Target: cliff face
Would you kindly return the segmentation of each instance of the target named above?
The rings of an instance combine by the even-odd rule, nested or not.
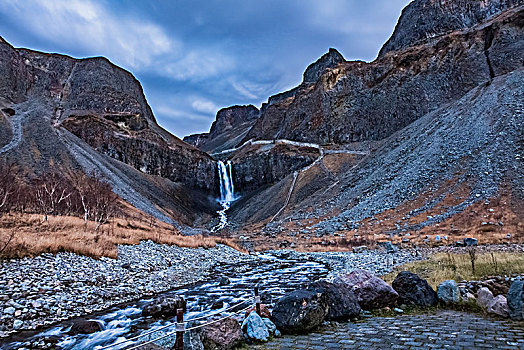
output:
[[[259,190],[283,179],[294,171],[299,170],[314,162],[319,157],[319,153],[318,149],[306,147],[300,147],[284,144],[271,144],[267,145],[255,145],[247,146],[237,152],[230,157],[233,167],[233,177],[236,189],[244,194]]]
[[[305,142],[326,143],[344,143],[368,140],[380,140],[403,128],[421,116],[445,104],[456,100],[474,87],[522,66],[522,53],[524,46],[522,27],[524,12],[522,4],[475,26],[443,35],[423,45],[411,46],[393,54],[385,54],[372,63],[358,62],[342,62],[324,72],[315,83],[305,82],[291,92],[269,99],[269,104],[264,107],[261,116],[243,140],[283,138]],[[414,1],[419,6],[429,1]],[[404,25],[398,25],[398,32],[402,32]]]
[[[234,148],[242,138],[246,135],[247,131],[251,128],[260,115],[258,109],[251,104],[246,106],[234,106],[222,109],[217,113],[216,118],[212,125],[209,133],[190,135],[185,137],[184,141],[193,145],[203,151],[210,153],[220,152],[224,150]]]
[[[403,11],[393,34],[380,50],[379,57],[383,56],[389,52],[401,50],[411,46],[423,44],[435,39],[437,37],[458,30],[470,28],[480,23],[485,22],[510,8],[520,4],[524,4],[524,0],[427,0],[411,2]]]
[[[304,73],[303,80],[304,83],[315,83],[326,70],[332,68],[336,67],[340,63],[346,62],[344,58],[335,48],[330,48],[329,51],[320,58],[315,62],[308,66]]]

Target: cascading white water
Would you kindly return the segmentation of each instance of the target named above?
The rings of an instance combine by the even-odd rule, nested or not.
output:
[[[227,165],[222,161],[217,162],[219,176],[220,188],[220,197],[219,202],[223,209],[217,212],[219,216],[220,222],[212,231],[217,231],[223,229],[227,224],[227,217],[226,212],[230,207],[232,202],[238,199],[235,195],[234,191],[234,187],[231,161],[227,161]]]
[[[221,198],[219,199],[223,202],[231,202],[235,200],[234,195],[234,187],[232,175],[232,166],[231,161],[227,161],[227,165],[222,161],[218,161],[218,167],[220,182],[220,192]]]

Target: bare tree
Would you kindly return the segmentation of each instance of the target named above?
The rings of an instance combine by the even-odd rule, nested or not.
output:
[[[92,213],[93,219],[96,224],[95,229],[97,232],[101,225],[108,223],[111,218],[115,215],[118,208],[118,201],[119,197],[113,192],[110,186],[106,183],[102,182],[97,179],[93,179],[97,182],[95,187],[96,191],[94,194],[95,198],[92,208]]]
[[[119,197],[112,190],[110,185],[98,179],[95,174],[87,175],[83,173],[77,173],[75,177],[76,188],[85,224],[87,229],[87,223],[89,219],[93,220],[96,224],[95,229],[98,231],[101,226],[109,222],[112,217],[117,213]]]
[[[7,236],[7,238],[5,241],[0,244],[0,256],[1,256],[13,239],[15,235],[15,231],[11,231]]]
[[[66,179],[57,173],[53,172],[54,173],[49,173],[43,176],[37,181],[35,193],[36,201],[41,213],[44,215],[44,221],[47,221],[48,215],[57,214],[60,205],[64,205],[66,200],[72,195],[72,191]]]
[[[17,190],[18,181],[17,177],[18,173],[18,169],[15,164],[11,163],[4,159],[0,161],[0,213],[5,211],[9,211],[13,204],[12,198]]]

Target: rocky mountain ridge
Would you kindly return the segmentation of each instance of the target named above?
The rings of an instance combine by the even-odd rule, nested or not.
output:
[[[402,50],[408,47],[427,43],[441,36],[457,30],[461,30],[466,29],[487,21],[493,18],[499,14],[511,8],[524,3],[522,0],[497,0],[481,1],[459,0],[424,0],[422,1],[413,1],[403,9],[402,13],[393,34],[381,49],[378,56],[382,57],[390,52]]]
[[[522,36],[522,6],[517,6],[477,25],[441,36],[427,44],[415,45],[393,53],[387,54],[370,63],[357,61],[338,63],[336,67],[327,69],[315,83],[304,83],[288,92],[269,99],[269,103],[262,110],[261,116],[243,140],[283,138],[298,141],[323,144],[332,143],[344,143],[382,139],[401,129],[421,116],[447,103],[454,101],[476,86],[497,76],[502,75],[521,66]],[[396,33],[401,32],[405,26],[398,25]]]
[[[2,110],[12,110],[13,115],[3,112],[0,140],[4,140],[2,155],[37,174],[53,169],[68,173],[77,169],[99,172],[112,184],[115,191],[125,199],[160,218],[170,221],[169,217],[174,217],[189,225],[201,213],[214,207],[214,203],[207,198],[217,192],[215,163],[211,157],[173,136],[158,125],[146,100],[139,82],[128,72],[114,65],[103,57],[76,59],[64,55],[50,54],[24,49],[16,49],[2,39],[0,43],[0,99]]]
[[[269,236],[302,247],[325,241],[326,234],[335,245],[341,236],[348,241],[365,237],[411,241],[404,234],[420,241],[420,235],[438,232],[440,236],[461,238],[464,234],[515,239],[524,235],[524,180],[519,169],[524,168],[521,152],[524,146],[523,124],[522,71],[524,64],[524,6],[519,2],[508,2],[499,6],[497,1],[484,2],[486,7],[467,6],[462,2],[445,2],[452,12],[441,14],[444,22],[464,11],[478,20],[452,30],[436,29],[440,34],[421,42],[418,38],[416,19],[410,22],[408,14],[414,9],[421,12],[427,1],[414,1],[405,12],[387,46],[391,48],[408,26],[414,32],[411,44],[399,45],[397,51],[384,52],[373,62],[338,62],[325,70],[316,82],[304,82],[296,88],[270,98],[261,110],[261,116],[243,140],[288,139],[342,149],[371,150],[368,156],[356,158],[350,154],[336,153],[327,154],[318,161],[239,201],[231,210],[231,220],[255,248]],[[233,155],[229,158],[241,164],[242,159]],[[245,163],[236,170],[249,167]]]

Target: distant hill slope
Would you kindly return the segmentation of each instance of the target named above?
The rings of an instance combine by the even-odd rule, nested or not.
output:
[[[254,240],[283,235],[282,239],[306,246],[315,240],[325,241],[324,236],[352,238],[366,236],[372,240],[401,239],[404,234],[413,234],[411,241],[436,234],[457,239],[469,234],[482,237],[485,233],[502,241],[506,237],[516,240],[524,240],[524,55],[524,6],[521,1],[506,2],[500,6],[496,0],[482,2],[488,9],[460,1],[450,1],[440,13],[436,1],[416,0],[407,8],[386,48],[374,62],[337,62],[324,69],[316,82],[304,82],[297,88],[271,98],[262,109],[260,117],[243,140],[287,139],[318,144],[324,151],[316,161],[294,173],[241,199],[231,210],[231,220],[241,232]],[[416,11],[423,11],[430,3],[435,13],[435,30],[416,27]],[[237,172],[250,167],[242,161],[254,162],[238,153],[229,157],[235,161]],[[439,21],[452,21],[454,18],[471,18],[470,22],[447,26]],[[420,40],[419,29],[435,34]],[[407,28],[413,28],[411,39]],[[348,150],[357,150],[354,156]]]

